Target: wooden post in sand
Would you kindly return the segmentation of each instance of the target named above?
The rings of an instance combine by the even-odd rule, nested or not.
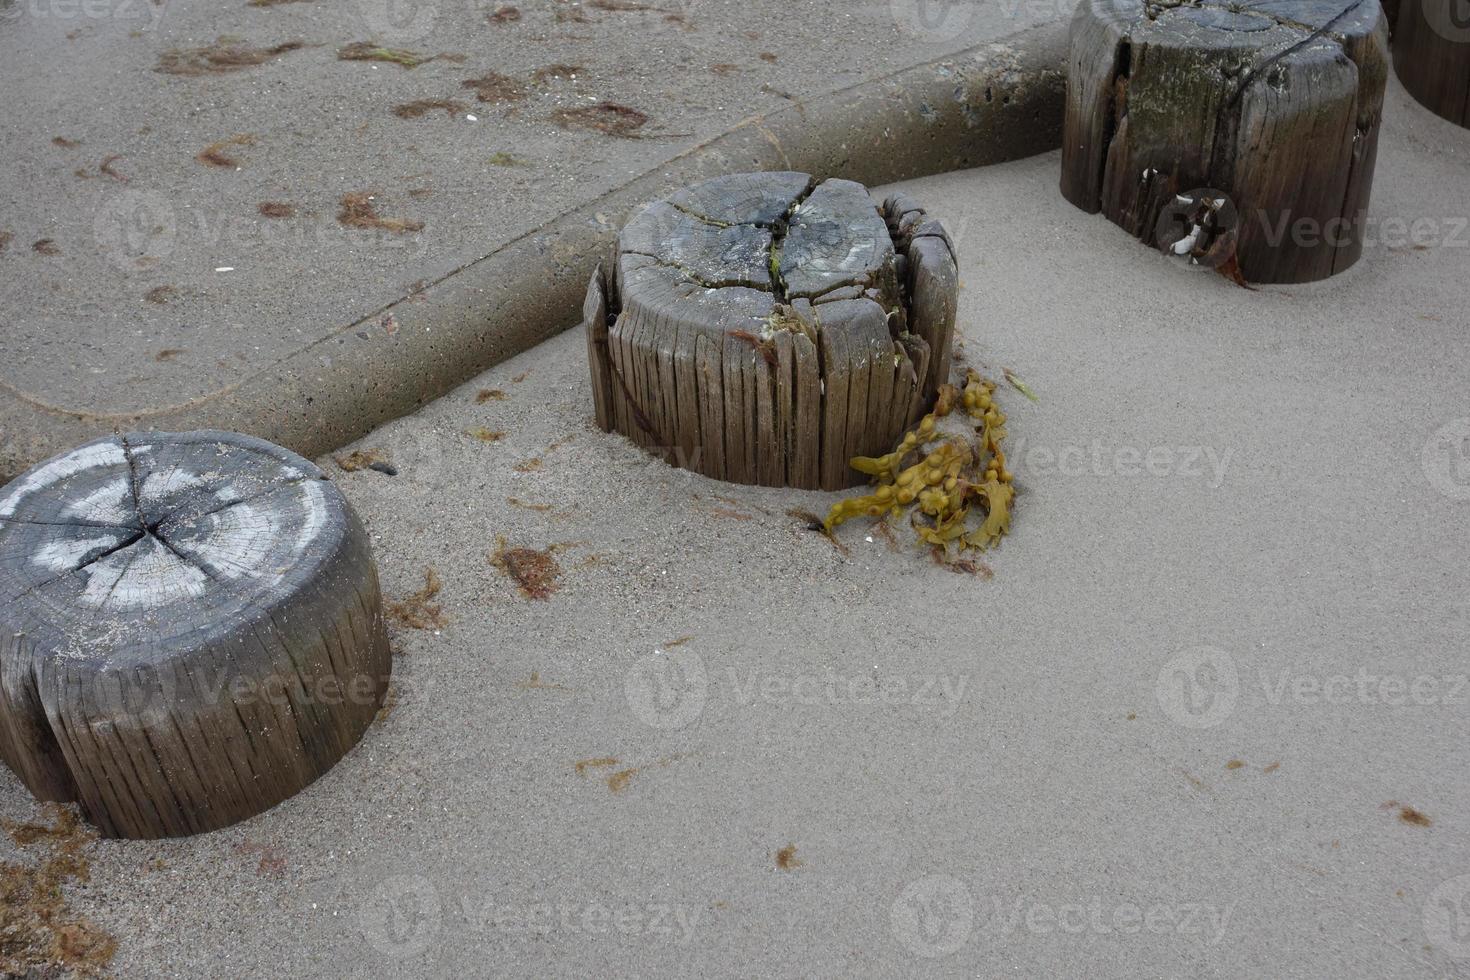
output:
[[[1210,254],[1209,221],[1188,224],[1189,201],[1176,200],[1208,190],[1224,193],[1225,203],[1207,206],[1215,214],[1229,204],[1239,221],[1233,250],[1215,249],[1211,261],[1237,261],[1246,279],[1267,284],[1323,279],[1350,266],[1361,255],[1364,217],[1371,188],[1387,70],[1386,24],[1378,0],[1273,0],[1244,4],[1220,0],[1082,0],[1072,23],[1062,158],[1061,193],[1079,208],[1104,215],[1142,241],[1174,248],[1184,238],[1193,255]]]
[[[949,236],[913,202],[900,194],[877,206],[862,184],[836,179],[819,181],[799,172],[728,175],[696,185],[647,206],[621,232],[612,282],[596,270],[584,310],[597,420],[604,429],[621,433],[675,463],[714,478],[750,484],[839,490],[864,479],[847,465],[852,457],[884,453],[925,410],[948,375],[956,311],[957,273]]]
[[[261,440],[224,431],[179,434],[143,433],[97,440],[33,468],[0,491],[0,756],[40,800],[78,800],[87,816],[106,836],[144,838],[186,835],[225,827],[283,801],[326,771],[354,745],[375,716],[385,691],[391,661],[375,568],[364,528],[334,485],[310,462]]]

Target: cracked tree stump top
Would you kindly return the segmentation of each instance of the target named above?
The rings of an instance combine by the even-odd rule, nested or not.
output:
[[[231,432],[147,433],[98,440],[40,465],[0,490],[0,756],[40,799],[79,800],[88,817],[108,836],[175,836],[224,827],[287,798],[326,770],[355,743],[376,713],[391,666],[378,586],[365,532],[341,494],[313,464],[280,447]]]
[[[1083,0],[1072,22],[1061,180],[1063,196],[1085,211],[1100,212],[1138,238],[1215,265],[1234,255],[1247,279],[1259,282],[1300,282],[1324,278],[1351,265],[1361,253],[1387,70],[1386,26],[1378,0],[1258,0],[1241,4],[1225,0]],[[1181,195],[1187,199],[1227,197],[1238,220],[1232,250],[1216,248],[1172,206]]]
[[[603,429],[620,432],[673,462],[718,479],[765,485],[838,489],[862,480],[847,464],[853,456],[885,453],[926,407],[948,372],[958,282],[950,241],[939,224],[901,194],[877,206],[861,184],[834,179],[819,182],[804,173],[773,172],[717,177],[649,205],[622,229],[611,284],[596,270],[584,309],[597,419]]]
[[[1470,127],[1470,7],[1465,0],[1400,0],[1394,14],[1393,62],[1400,81],[1420,103],[1442,117],[1465,127]]]

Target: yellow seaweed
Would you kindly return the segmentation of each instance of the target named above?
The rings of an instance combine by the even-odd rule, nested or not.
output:
[[[911,510],[911,524],[920,542],[947,556],[949,547],[984,549],[995,545],[1009,532],[1015,491],[1001,442],[1006,438],[1006,417],[995,401],[996,384],[971,369],[962,391],[949,384],[940,386],[934,409],[906,434],[893,451],[879,457],[854,457],[849,465],[872,478],[875,485],[872,493],[834,503],[822,525],[829,534],[844,522],[859,517],[882,519]],[[937,420],[950,414],[958,406],[977,423],[975,444],[937,429]],[[982,520],[972,531],[968,523],[972,514]]]

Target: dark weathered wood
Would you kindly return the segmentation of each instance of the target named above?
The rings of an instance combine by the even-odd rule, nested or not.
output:
[[[1422,104],[1437,114],[1462,126],[1470,127],[1470,5],[1464,0],[1399,0],[1394,26],[1393,59],[1395,69],[1405,88]]]
[[[1321,279],[1347,268],[1360,256],[1387,71],[1386,25],[1378,0],[1267,0],[1245,4],[1221,0],[1147,2],[1143,0],[1083,0],[1072,22],[1061,180],[1062,195],[1084,211],[1100,212],[1141,240],[1157,244],[1162,217],[1175,196],[1210,187],[1225,191],[1239,216],[1237,256],[1244,277],[1255,282],[1299,282]]]
[[[86,815],[107,836],[146,838],[186,835],[223,827],[278,804],[326,771],[354,745],[375,716],[386,687],[391,661],[375,569],[363,527],[336,487],[311,463],[279,447],[238,433],[142,433],[98,440],[40,465],[0,490],[0,756],[39,799],[80,801]]]
[[[883,453],[925,409],[948,372],[958,284],[952,245],[939,224],[901,194],[877,206],[861,184],[836,179],[819,182],[801,173],[755,173],[715,178],[648,205],[622,230],[613,284],[594,274],[584,309],[598,423],[703,474],[735,482],[838,490],[863,479],[847,463],[852,456]]]

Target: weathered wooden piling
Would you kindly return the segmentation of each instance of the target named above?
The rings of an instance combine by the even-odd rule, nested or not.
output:
[[[313,464],[280,447],[236,433],[204,431],[180,434],[143,433],[97,440],[31,469],[0,491],[0,756],[40,800],[79,801],[87,817],[107,836],[146,838],[185,835],[224,827],[282,802],[326,771],[355,744],[375,716],[385,691],[391,661],[375,568],[364,528],[340,493]]]
[[[877,206],[862,185],[841,179],[818,181],[803,173],[771,172],[718,177],[646,206],[621,232],[612,281],[598,268],[590,284],[584,309],[596,416],[603,429],[619,432],[677,464],[718,479],[751,484],[837,489],[862,481],[847,463],[853,456],[884,453],[931,402],[939,383],[947,379],[956,308],[957,274],[950,238],[912,201],[898,194]]]
[[[1209,188],[1223,192],[1239,219],[1232,259],[1249,281],[1268,283],[1314,281],[1344,270],[1360,257],[1387,72],[1386,23],[1378,0],[1274,0],[1247,4],[1209,0],[1083,0],[1072,22],[1060,189],[1068,201],[1091,213],[1100,212],[1143,242],[1174,245],[1180,237],[1203,232],[1179,225],[1178,197]],[[1192,241],[1206,254],[1210,242]]]

